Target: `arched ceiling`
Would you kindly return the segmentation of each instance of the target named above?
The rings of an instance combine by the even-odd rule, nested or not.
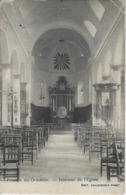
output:
[[[46,24],[60,21],[60,22],[64,21],[76,24],[80,27],[86,32],[86,30],[93,39],[92,35],[91,28],[84,25],[84,21],[89,21],[89,23],[96,29],[96,33],[100,25],[102,19],[106,13],[110,6],[110,10],[111,9],[113,5],[116,9],[117,7],[121,9],[124,5],[124,0],[72,0],[23,0],[16,0],[23,20],[25,24],[27,27],[29,35],[34,36],[34,34],[36,36],[35,32],[36,34],[35,27],[39,31],[43,25],[47,25]],[[111,12],[114,12],[113,8]]]
[[[56,29],[53,29],[48,31],[41,36],[36,42],[33,49],[32,53],[33,57],[34,55],[35,63],[40,70],[48,71],[50,72],[61,73],[61,71],[65,73],[71,73],[78,72],[83,70],[87,64],[88,60],[91,55],[91,53],[89,47],[87,43],[81,35],[74,31],[70,29],[60,28]]]
[[[59,40],[61,39],[66,40],[62,44],[63,48],[65,48],[68,55],[71,61],[69,62],[74,65],[71,71],[80,71],[86,66],[89,56],[96,56],[110,32],[117,19],[124,8],[124,0],[2,0],[0,3],[0,10],[2,11],[0,14],[6,26],[10,26],[17,37],[21,45],[25,52],[29,55],[32,50],[35,57],[36,64],[41,63],[37,66],[41,69],[43,65],[43,70],[47,71],[47,67],[48,67],[51,72],[52,70],[50,65],[55,57],[54,55],[54,49],[59,48]],[[43,59],[40,53],[44,51],[45,51],[47,60]],[[50,59],[49,65],[47,66],[47,62]],[[76,55],[73,55],[76,49]],[[32,47],[36,48],[36,53],[34,48]],[[84,54],[84,56],[78,57]],[[61,55],[59,59],[63,57]],[[39,42],[41,42],[39,47]],[[76,62],[77,58],[78,60],[76,64]],[[82,64],[78,66],[77,64]]]

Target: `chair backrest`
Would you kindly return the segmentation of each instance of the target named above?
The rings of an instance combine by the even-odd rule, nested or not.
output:
[[[9,145],[4,145],[3,150],[3,164],[6,165],[6,163],[17,163],[19,166],[20,162],[20,150],[19,146]]]
[[[116,154],[117,164],[117,168],[118,180],[123,172],[124,173],[124,169],[123,171],[119,168],[122,167],[123,170],[124,166],[124,142],[117,142],[119,143],[115,143]]]
[[[34,136],[34,132],[31,130],[26,130],[28,129],[22,131],[22,147],[33,147]]]
[[[101,159],[105,157],[107,158],[107,138],[105,134],[102,134],[101,137]]]
[[[116,163],[117,161],[116,156],[115,143],[112,141],[108,141],[107,146],[107,164],[110,163]]]
[[[96,129],[92,129],[92,132],[90,132],[90,143],[91,147],[93,147],[100,148],[101,146],[101,133],[98,129],[98,132]]]
[[[20,147],[21,145],[21,135],[17,134],[3,134],[1,137],[3,144],[3,145],[7,146],[5,145],[14,145],[15,146],[16,145]]]

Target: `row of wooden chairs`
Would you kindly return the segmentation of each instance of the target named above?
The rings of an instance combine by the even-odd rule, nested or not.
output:
[[[74,127],[74,140],[78,143],[79,147],[84,149],[84,154],[87,150],[89,153],[89,160],[91,161],[93,157],[94,156],[100,159],[100,171],[101,177],[104,170],[107,172],[107,180],[109,181],[113,174],[114,175],[115,174],[119,181],[121,181],[119,174],[121,175],[124,173],[124,133],[122,130],[113,128],[111,127],[98,127],[79,125],[81,126],[78,126]],[[118,149],[118,144],[123,145],[122,149],[121,147],[122,152],[121,150],[120,154],[121,152],[122,161],[120,158],[119,150]],[[117,173],[112,174],[112,172],[116,172]],[[120,165],[120,161],[122,162]],[[112,149],[113,146],[113,151]]]
[[[20,171],[20,162],[29,161],[30,161],[33,166],[34,156],[35,155],[37,159],[38,155],[38,154],[45,145],[45,143],[48,139],[49,134],[49,130],[48,128],[48,132],[45,132],[47,129],[43,127],[33,127],[31,128],[25,127],[21,128],[12,128],[0,129],[0,154],[0,175],[2,180],[7,180],[5,179],[11,180],[15,180],[19,181]]]
[[[124,141],[120,141],[114,140],[116,141],[108,141],[106,144],[102,145],[101,152],[101,170],[100,168],[101,176],[102,176],[103,171],[106,171],[107,173],[107,179],[109,182],[112,177],[117,177],[118,181],[124,181]]]

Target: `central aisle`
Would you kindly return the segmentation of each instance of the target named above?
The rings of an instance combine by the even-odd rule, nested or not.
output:
[[[96,178],[100,177],[100,166],[99,161],[90,163],[89,160],[88,152],[84,154],[82,149],[79,148],[77,144],[74,140],[74,136],[72,132],[72,130],[70,133],[62,134],[54,134],[50,135],[48,142],[46,144],[45,148],[41,150],[41,151],[38,155],[38,159],[34,161],[34,165],[31,165],[30,162],[24,162],[21,166],[21,172],[20,177],[23,178],[43,178],[51,180],[59,180],[59,178],[75,178],[96,177]]]

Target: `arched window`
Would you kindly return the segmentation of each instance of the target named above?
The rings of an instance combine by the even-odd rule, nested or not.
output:
[[[45,97],[46,93],[45,95],[46,91],[46,85],[42,80],[39,84],[39,98],[42,103],[45,99]]]
[[[83,83],[80,81],[78,84],[78,104],[80,104],[84,103],[84,94]]]

